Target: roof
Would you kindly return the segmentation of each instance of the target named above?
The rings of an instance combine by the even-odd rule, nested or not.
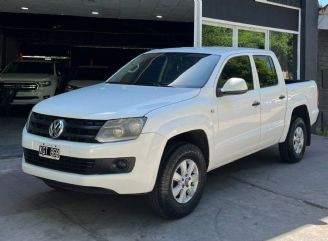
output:
[[[205,54],[222,55],[226,55],[243,53],[247,54],[256,52],[257,53],[272,53],[271,51],[258,49],[246,48],[241,48],[221,47],[185,47],[181,48],[176,48],[158,49],[149,51],[148,53],[155,53],[168,52],[189,53],[200,53]]]

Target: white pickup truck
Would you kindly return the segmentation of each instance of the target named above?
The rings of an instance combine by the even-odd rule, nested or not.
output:
[[[41,101],[50,97],[54,96],[56,91],[63,79],[61,71],[60,64],[51,61],[43,60],[18,60],[20,61],[15,61],[9,64],[0,75],[0,84],[9,89],[15,89],[17,93],[12,104],[17,105],[22,105],[35,104]]]
[[[176,48],[150,51],[139,56],[126,65],[104,83],[60,95],[41,102],[33,108],[23,132],[22,144],[24,149],[24,154],[22,162],[24,172],[41,178],[50,186],[56,189],[69,189],[86,191],[110,191],[120,194],[131,194],[146,193],[151,205],[158,214],[168,218],[180,218],[190,213],[197,205],[203,192],[207,172],[238,159],[268,147],[279,143],[281,158],[286,163],[296,163],[302,159],[307,145],[311,144],[311,133],[310,128],[316,121],[318,114],[317,100],[318,96],[317,87],[315,81],[304,81],[286,85],[280,65],[274,53],[264,50],[229,48]]]

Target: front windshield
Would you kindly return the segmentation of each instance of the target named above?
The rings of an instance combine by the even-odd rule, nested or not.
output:
[[[127,64],[108,80],[107,83],[116,84],[151,86],[175,87],[186,88],[200,88],[204,86],[210,77],[214,69],[220,58],[220,56],[216,55],[193,53],[148,53],[139,56]]]
[[[7,67],[4,71],[4,73],[12,73],[37,74],[46,74],[53,75],[54,72],[53,67],[53,63],[39,62],[14,62],[7,66]]]

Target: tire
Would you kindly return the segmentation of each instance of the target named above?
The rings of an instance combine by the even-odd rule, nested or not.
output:
[[[297,163],[301,161],[303,159],[306,147],[307,135],[308,135],[306,125],[303,119],[299,117],[295,117],[294,119],[293,117],[287,137],[284,143],[280,143],[279,146],[280,156],[283,162],[288,163]],[[302,135],[299,134],[302,133]],[[301,142],[302,144],[299,143]],[[301,145],[296,145],[299,144]]]
[[[176,143],[165,151],[160,168],[154,190],[147,196],[151,207],[156,214],[168,219],[177,219],[188,215],[196,208],[201,198],[206,180],[207,168],[204,156],[201,150],[196,145],[185,143]],[[183,172],[183,170],[188,170],[189,167],[192,172],[188,171]],[[183,178],[182,173],[186,174]],[[180,189],[180,192],[175,191]]]

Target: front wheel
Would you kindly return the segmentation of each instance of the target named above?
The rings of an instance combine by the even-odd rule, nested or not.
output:
[[[150,204],[153,210],[158,214],[166,218],[172,219],[181,218],[191,213],[195,209],[199,202],[202,195],[206,178],[206,162],[202,152],[197,146],[191,144],[181,143],[177,144],[172,147],[174,148],[169,148],[164,154],[162,166],[159,172],[155,188],[149,195]]]
[[[307,134],[308,136],[306,125],[303,119],[298,117],[294,118],[292,122],[286,139],[284,143],[279,144],[280,155],[282,160],[287,163],[296,163],[300,162],[303,158],[305,152],[306,146]]]

